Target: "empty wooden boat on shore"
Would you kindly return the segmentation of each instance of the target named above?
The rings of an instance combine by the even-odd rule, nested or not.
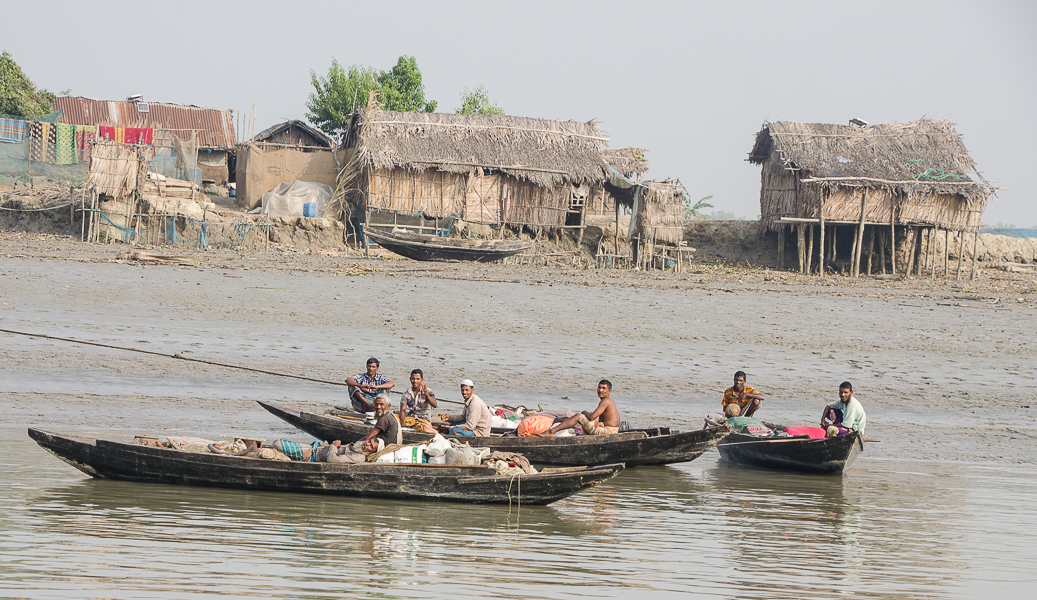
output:
[[[628,430],[615,434],[591,436],[537,437],[498,436],[461,438],[474,447],[487,447],[492,450],[522,453],[532,464],[566,466],[623,463],[627,466],[668,464],[691,461],[713,447],[730,432],[724,427],[681,432],[663,428]],[[274,415],[321,440],[340,440],[345,443],[360,439],[372,428],[359,419],[353,419],[292,409],[259,401],[259,404]],[[430,441],[432,434],[406,430],[403,435],[404,443],[420,443]]]
[[[614,477],[625,468],[622,464],[552,470],[534,474],[499,476],[494,470],[481,466],[375,463],[353,464],[264,460],[257,458],[190,452],[168,448],[57,434],[31,428],[28,435],[41,446],[69,464],[93,477],[129,481],[354,496],[478,503],[548,504]]]
[[[532,246],[533,242],[527,241],[471,239],[462,239],[412,233],[392,233],[365,228],[364,235],[380,246],[402,256],[421,261],[456,261],[493,262],[523,252]]]
[[[773,436],[756,436],[740,433],[732,433],[718,443],[717,448],[723,461],[738,465],[819,474],[840,473],[850,466],[865,446],[862,433],[854,432],[846,435],[820,439],[812,439],[806,436],[783,437]]]

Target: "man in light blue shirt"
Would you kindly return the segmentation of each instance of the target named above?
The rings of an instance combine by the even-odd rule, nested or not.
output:
[[[842,435],[856,431],[863,434],[866,424],[866,415],[862,405],[853,395],[853,388],[851,382],[845,381],[839,387],[839,400],[831,403],[826,406],[821,419],[821,425],[828,433],[828,438],[837,435]]]

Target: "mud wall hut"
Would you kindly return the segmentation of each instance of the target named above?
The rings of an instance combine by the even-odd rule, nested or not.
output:
[[[255,208],[261,201],[263,194],[272,190],[282,183],[289,183],[295,180],[320,183],[335,188],[339,173],[345,162],[345,152],[336,149],[333,141],[320,131],[298,120],[292,120],[271,127],[261,132],[248,142],[237,146],[236,177],[237,204],[247,210]]]
[[[587,198],[593,197],[593,188],[604,183],[606,166],[600,152],[607,139],[595,122],[557,121],[499,115],[466,115],[386,111],[371,107],[354,114],[342,141],[351,158],[344,171],[340,194],[366,218],[374,211],[423,216],[427,219],[459,218],[469,222],[493,225],[526,225],[539,228],[582,227]]]
[[[904,243],[900,269],[919,272],[924,262],[935,272],[936,259],[933,240],[939,231],[977,232],[987,201],[996,188],[981,176],[951,121],[923,119],[913,122],[870,125],[856,119],[848,125],[781,122],[767,123],[758,133],[748,161],[762,167],[760,203],[762,230],[778,231],[778,267],[783,267],[786,250],[785,232],[794,230],[800,272],[842,269],[853,275],[860,274],[862,259],[869,274],[875,257],[884,273],[888,261],[891,272],[896,272],[897,248]]]

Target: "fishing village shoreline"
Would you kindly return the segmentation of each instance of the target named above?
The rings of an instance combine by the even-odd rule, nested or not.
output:
[[[590,406],[597,378],[613,379],[623,415],[635,426],[664,423],[685,429],[700,429],[704,414],[714,411],[734,369],[747,370],[752,384],[768,394],[761,416],[790,424],[811,424],[839,381],[853,380],[873,422],[869,433],[884,443],[870,444],[865,457],[1031,464],[1034,453],[1019,450],[1037,438],[1033,408],[1037,386],[1028,368],[1035,355],[1032,327],[1037,291],[1032,275],[981,268],[975,281],[826,277],[704,263],[679,274],[548,267],[414,262],[280,248],[261,255],[224,250],[152,250],[186,262],[149,264],[127,259],[121,247],[85,244],[61,236],[4,232],[0,234],[1,328],[112,344],[336,381],[346,378],[370,355],[378,356],[397,380],[415,366],[425,369],[435,390],[452,390],[456,379],[473,378],[489,402],[579,410]],[[235,423],[216,415],[249,413],[257,399],[321,408],[344,399],[342,388],[123,352],[6,334],[2,359],[10,385],[2,397],[9,425],[55,427],[73,431],[141,433],[149,427],[211,433],[211,421],[230,432]],[[246,433],[269,430],[305,438],[262,416],[236,424]]]

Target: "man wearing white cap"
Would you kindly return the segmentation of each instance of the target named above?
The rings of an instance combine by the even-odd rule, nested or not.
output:
[[[474,381],[465,378],[460,385],[461,394],[464,399],[465,405],[464,411],[459,415],[441,414],[442,420],[449,423],[460,424],[450,428],[449,433],[453,435],[461,435],[487,437],[491,432],[491,412],[483,400],[474,393]]]

